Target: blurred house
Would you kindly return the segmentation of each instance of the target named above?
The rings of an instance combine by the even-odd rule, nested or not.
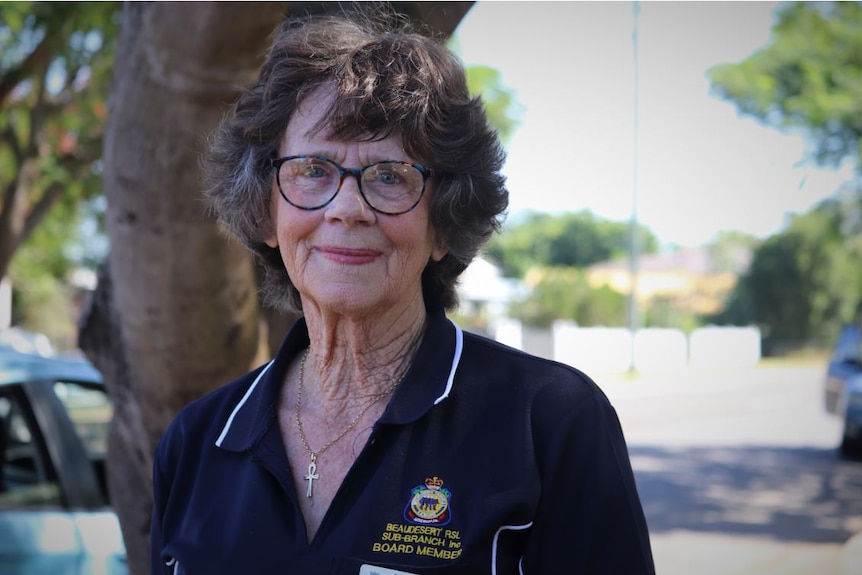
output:
[[[740,273],[746,269],[751,257],[749,252],[735,254],[731,260],[717,261],[707,247],[681,249],[674,252],[644,255],[638,258],[636,295],[639,303],[648,304],[660,300],[672,303],[678,309],[698,314],[712,314],[721,310],[728,296],[736,285]],[[627,294],[631,292],[631,271],[628,261],[601,262],[587,268],[588,281],[593,288],[605,285],[621,293]]]
[[[482,257],[477,257],[467,268],[459,278],[458,291],[460,302],[459,313],[466,318],[470,318],[472,325],[468,326],[478,331],[493,332],[493,324],[505,317],[510,303],[524,296],[526,289],[518,279],[503,278],[501,269]]]

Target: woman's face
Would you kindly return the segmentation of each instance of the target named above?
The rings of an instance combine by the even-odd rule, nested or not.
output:
[[[274,233],[265,240],[270,247],[278,247],[287,272],[302,297],[304,309],[309,310],[309,305],[347,315],[365,315],[369,313],[398,310],[421,301],[421,275],[429,260],[439,260],[447,252],[438,240],[430,222],[428,207],[433,190],[432,180],[427,182],[424,196],[413,210],[397,216],[381,214],[369,207],[360,194],[357,179],[349,175],[344,180],[339,192],[329,204],[316,210],[301,210],[289,204],[281,196],[274,176],[272,181],[271,206]],[[330,139],[331,131],[325,129],[312,135],[312,129],[324,115],[332,96],[328,88],[320,88],[305,98],[289,122],[280,149],[280,156],[304,155],[323,156],[346,168],[360,168],[375,162],[389,160],[415,162],[403,149],[400,134],[394,134],[381,141],[345,141]]]

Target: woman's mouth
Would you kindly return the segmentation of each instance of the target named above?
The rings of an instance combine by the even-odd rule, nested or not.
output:
[[[369,263],[373,261],[379,256],[380,252],[375,250],[362,248],[352,248],[328,246],[318,248],[318,251],[327,259],[337,263],[349,265],[360,265]]]

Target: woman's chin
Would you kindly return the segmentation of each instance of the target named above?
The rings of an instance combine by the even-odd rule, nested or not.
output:
[[[384,298],[367,293],[361,288],[334,291],[328,290],[323,293],[312,294],[308,299],[312,302],[313,307],[323,313],[332,313],[351,316],[358,315],[365,315],[385,309]]]
[[[304,297],[303,309],[307,311],[311,309],[316,309],[322,314],[335,314],[353,318],[372,317],[383,317],[396,310],[408,307],[415,298],[392,297],[392,295],[367,289],[373,286],[353,286],[348,289],[330,289]]]

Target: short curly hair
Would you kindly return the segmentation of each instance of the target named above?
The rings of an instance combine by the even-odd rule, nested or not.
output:
[[[490,127],[480,99],[469,96],[463,64],[437,39],[415,32],[408,24],[393,17],[345,16],[309,17],[286,21],[274,40],[256,82],[242,94],[212,136],[208,154],[204,157],[205,193],[220,221],[256,255],[265,271],[261,289],[265,303],[289,311],[302,311],[298,292],[286,271],[279,252],[263,241],[273,232],[270,205],[272,178],[270,159],[275,158],[289,121],[303,99],[323,85],[334,87],[335,98],[325,118],[335,136],[348,140],[377,140],[400,132],[405,150],[417,161],[432,168],[436,186],[430,208],[430,223],[449,252],[438,262],[428,262],[422,277],[424,297],[450,310],[458,304],[456,281],[493,233],[500,228],[509,201],[501,168],[506,158],[495,130]]]

